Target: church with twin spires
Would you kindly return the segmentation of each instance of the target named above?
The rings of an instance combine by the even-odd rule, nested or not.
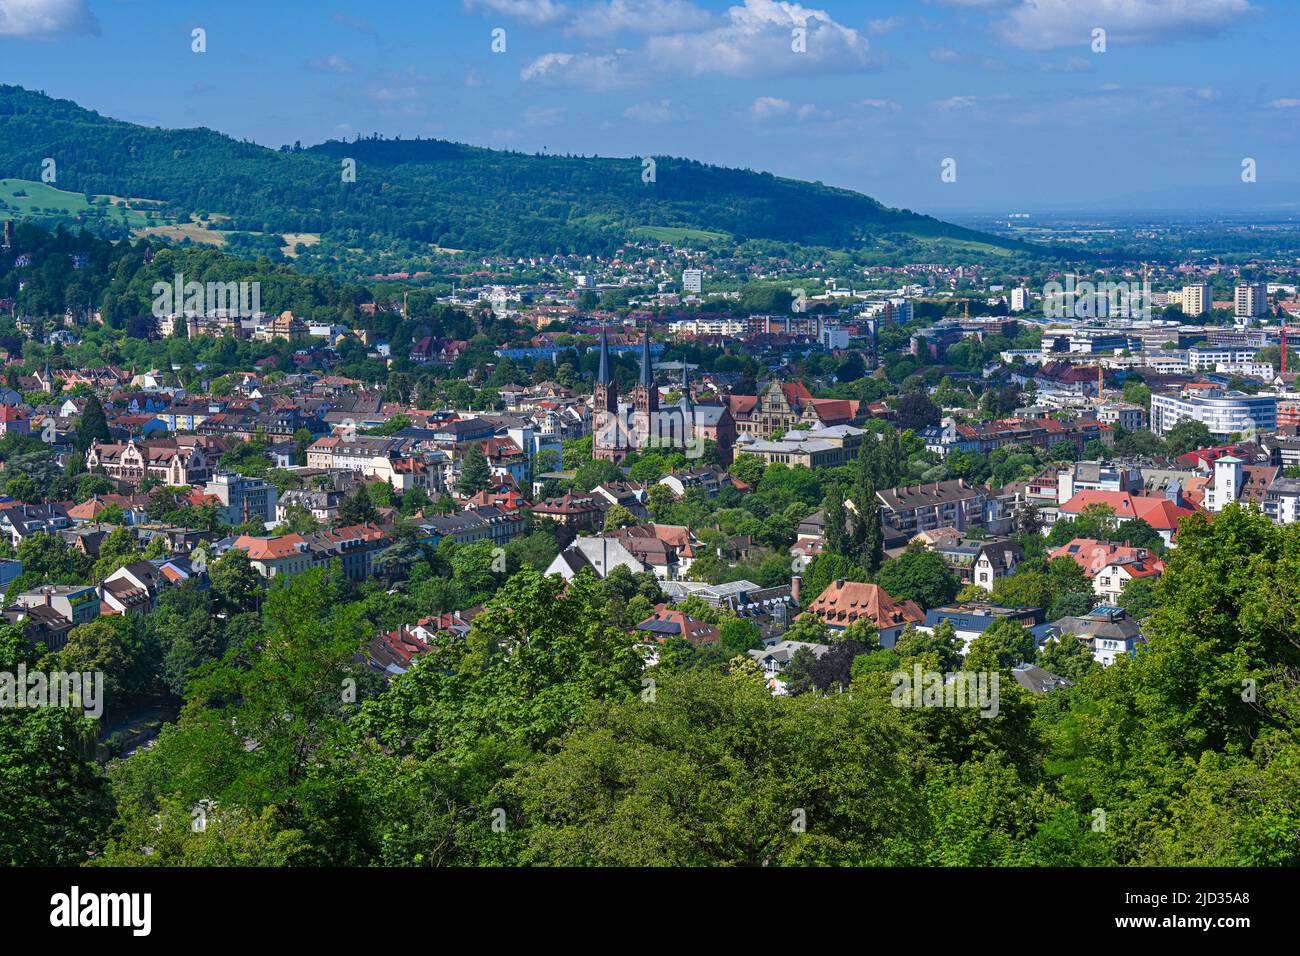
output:
[[[602,328],[599,364],[594,388],[592,426],[594,458],[620,463],[632,452],[650,448],[682,451],[688,459],[702,457],[705,441],[716,442],[722,466],[731,464],[736,434],[735,422],[726,406],[694,404],[686,364],[682,362],[681,397],[677,403],[661,408],[654,376],[649,325],[642,337],[639,375],[628,402],[621,402],[610,359],[607,329]]]

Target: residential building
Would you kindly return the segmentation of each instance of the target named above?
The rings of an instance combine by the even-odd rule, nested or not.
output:
[[[175,441],[147,439],[138,441],[133,438],[122,444],[114,444],[94,442],[87,451],[86,466],[91,472],[101,468],[111,478],[136,484],[146,478],[152,478],[174,487],[190,485],[206,481],[212,476],[214,463],[200,444],[181,444]]]
[[[1206,314],[1213,306],[1213,299],[1211,286],[1207,283],[1197,283],[1183,286],[1180,301],[1183,314],[1188,317],[1196,317]]]
[[[905,626],[922,623],[925,615],[913,601],[896,601],[882,588],[875,584],[852,582],[841,579],[831,583],[808,607],[806,613],[819,618],[830,630],[845,631],[851,624],[861,621],[874,625],[882,647],[892,648]]]
[[[1267,314],[1268,306],[1267,283],[1244,282],[1236,285],[1234,295],[1234,316],[1238,319],[1244,319],[1248,320],[1258,318]]]
[[[249,521],[272,522],[276,520],[278,495],[275,487],[264,480],[231,473],[216,474],[204,487],[203,494],[211,498],[216,505],[222,521],[231,525],[238,525]]]
[[[836,467],[856,460],[863,440],[864,430],[846,424],[830,427],[819,426],[811,429],[797,429],[788,432],[778,440],[742,439],[737,444],[737,452],[759,456],[767,464],[784,464],[790,467],[800,466],[811,469]]]
[[[634,631],[646,641],[661,645],[671,638],[680,638],[697,645],[715,644],[719,636],[719,628],[706,622],[700,621],[679,610],[673,609],[664,603],[657,604],[652,615],[634,626]]]
[[[983,524],[984,506],[990,495],[987,490],[969,486],[962,478],[914,486],[903,486],[876,492],[883,523],[896,531],[911,537],[920,532],[946,527],[954,528],[959,532]]]
[[[1071,635],[1085,644],[1096,660],[1104,666],[1109,666],[1122,656],[1132,656],[1143,639],[1141,628],[1122,608],[1111,606],[1099,606],[1089,613],[1080,617],[1068,617],[1052,622],[1053,631],[1063,639]]]
[[[1048,632],[1042,608],[1026,607],[1009,607],[983,602],[965,602],[931,609],[925,613],[923,620],[916,623],[917,630],[932,633],[935,628],[945,623],[952,625],[958,639],[962,642],[961,653],[968,653],[972,642],[997,621],[1005,619],[1015,620],[1034,634],[1036,643],[1040,644],[1046,639]]]
[[[1141,405],[1120,401],[1107,401],[1098,406],[1096,412],[1098,420],[1106,424],[1119,427],[1130,432],[1146,427],[1147,410]]]
[[[1179,523],[1193,513],[1193,509],[1181,506],[1167,498],[1132,494],[1125,492],[1081,491],[1059,506],[1058,520],[1073,521],[1086,509],[1096,506],[1108,507],[1113,515],[1112,521],[1117,527],[1130,520],[1140,519],[1151,525],[1160,535],[1166,546],[1173,546]]]
[[[275,578],[291,578],[312,568],[317,559],[308,541],[297,533],[270,537],[260,537],[241,535],[232,542],[231,548],[245,551],[251,565],[268,584]]]

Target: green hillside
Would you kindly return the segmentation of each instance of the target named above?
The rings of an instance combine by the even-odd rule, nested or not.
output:
[[[77,217],[97,212],[107,220],[132,228],[143,228],[170,222],[158,212],[161,204],[139,199],[124,200],[119,197],[106,195],[94,195],[89,198],[83,193],[63,190],[42,182],[22,179],[0,179],[0,215],[16,218],[39,218],[55,216]]]
[[[161,199],[167,215],[185,223],[191,214],[221,214],[221,228],[258,233],[318,233],[355,246],[373,234],[456,249],[510,254],[607,253],[632,237],[761,240],[850,249],[888,235],[948,239],[994,248],[1033,251],[1033,247],[885,206],[859,193],[752,171],[728,169],[670,157],[656,157],[654,183],[643,182],[643,159],[545,156],[496,151],[435,140],[361,140],[273,150],[205,129],[173,130],[143,127],[107,118],[73,103],[12,86],[0,86],[0,176],[37,180],[43,157],[58,157],[60,187],[84,193]],[[356,182],[344,182],[341,171],[347,159],[356,163]]]

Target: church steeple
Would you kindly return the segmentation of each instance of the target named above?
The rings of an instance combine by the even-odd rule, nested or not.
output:
[[[685,360],[683,360],[682,367],[682,391],[683,395],[681,405],[688,412],[693,411],[693,405],[689,380],[688,375],[688,366]]]
[[[593,392],[593,456],[598,459],[620,461],[627,453],[619,447],[619,406],[617,384],[611,373],[607,329],[602,327],[599,365]]]
[[[653,387],[653,370],[650,346],[650,324],[647,320],[647,326],[643,335],[639,385],[647,387]]]
[[[650,326],[648,321],[646,329],[643,335],[640,373],[638,381],[632,392],[632,398],[635,411],[643,416],[658,412],[658,395],[653,376],[653,366],[650,347]],[[649,418],[645,417],[643,427],[649,428]]]
[[[596,380],[597,385],[607,385],[611,383],[609,352],[607,327],[602,326],[600,349],[599,364]]]

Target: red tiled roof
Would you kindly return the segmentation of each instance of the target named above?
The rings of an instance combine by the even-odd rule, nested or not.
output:
[[[1167,499],[1147,496],[1132,495],[1126,492],[1088,490],[1079,492],[1059,508],[1062,513],[1076,515],[1093,505],[1103,505],[1111,508],[1118,520],[1141,519],[1160,531],[1176,531],[1179,523],[1182,519],[1194,513],[1192,509],[1180,507]]]
[[[897,602],[882,588],[875,584],[839,580],[831,583],[808,607],[807,612],[822,619],[828,625],[846,627],[863,618],[882,630],[902,624],[914,624],[924,621],[924,612],[912,601]]]

